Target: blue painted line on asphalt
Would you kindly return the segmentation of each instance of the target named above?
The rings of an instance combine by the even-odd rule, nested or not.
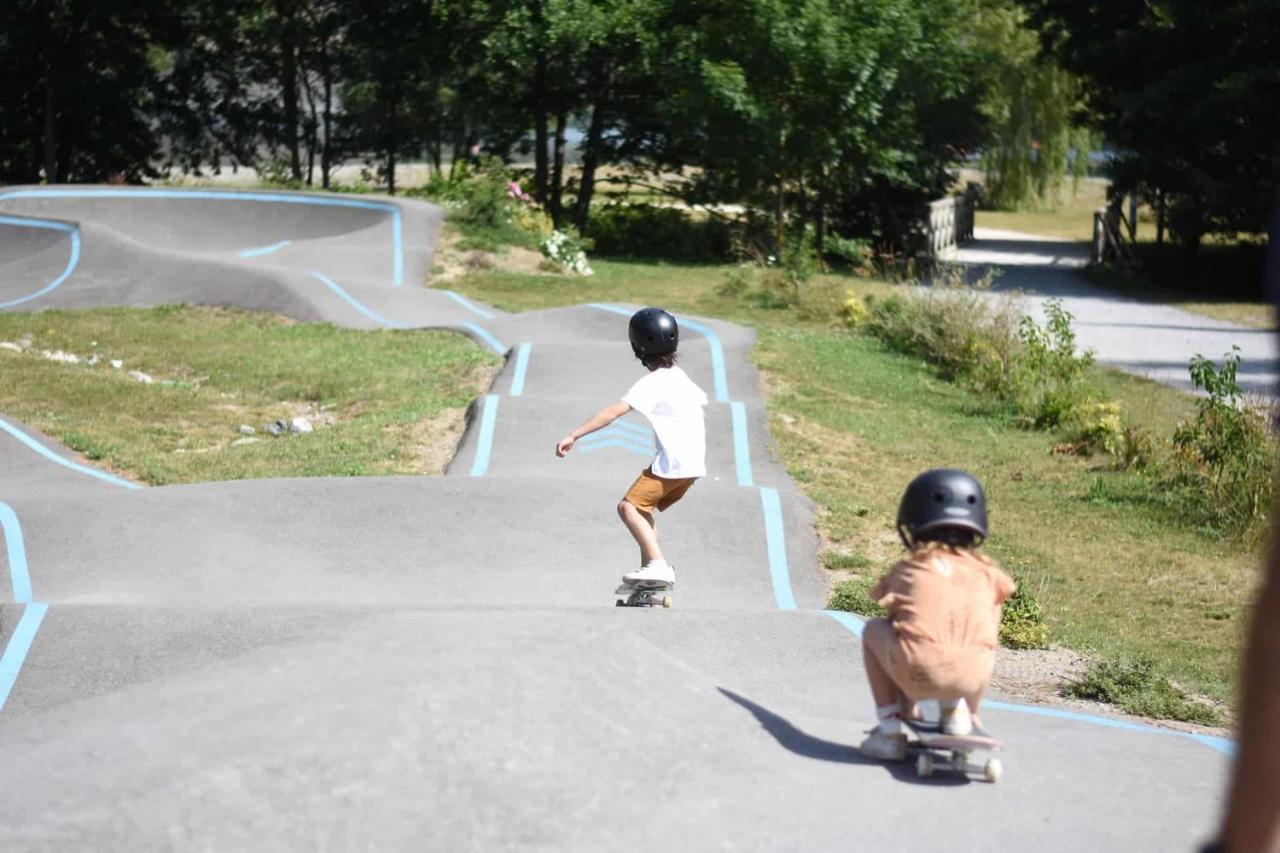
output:
[[[363,315],[382,326],[394,329],[404,329],[403,325],[386,319],[363,304],[325,274],[313,270],[310,275],[323,283],[336,294]]]
[[[767,548],[772,584],[777,608],[784,610],[793,610],[797,608],[790,581],[783,520],[778,492],[774,488],[760,487],[760,493],[764,517]]]
[[[66,459],[45,447],[33,438],[0,418],[0,430],[9,434],[48,460],[78,472],[101,480],[120,487],[130,489],[139,489],[141,486],[110,474]]]
[[[610,428],[614,428],[629,432],[643,438],[650,439],[654,436],[652,429],[636,424],[621,420],[616,420],[612,423]]]
[[[2,710],[15,684],[41,624],[48,609],[48,604],[33,602],[25,606],[23,614],[15,628],[0,659],[0,710]]]
[[[745,405],[742,401],[732,401],[731,408],[735,460],[737,472],[738,485],[748,487],[755,485],[750,461],[748,432]]]
[[[615,447],[627,450],[640,456],[649,457],[653,455],[653,449],[639,445],[622,438],[609,438],[604,440],[591,442],[579,441],[577,445],[582,452],[588,453],[609,447]]]
[[[483,476],[487,471],[490,460],[496,422],[497,411],[500,399],[498,395],[490,394],[485,397],[477,446],[476,454],[470,476],[475,477]]]
[[[727,376],[722,345],[717,333],[710,327],[696,321],[681,318],[678,322],[688,328],[701,334],[707,339],[711,352],[715,396],[718,402],[728,402]]]
[[[78,227],[67,223],[0,215],[0,224],[60,231],[70,235],[70,253],[67,265],[59,276],[39,290],[28,295],[0,303],[0,309],[16,306],[48,294],[63,284],[74,271],[78,264],[81,251],[81,240]]]
[[[221,191],[173,189],[52,189],[18,190],[0,193],[0,200],[8,198],[124,198],[227,200],[235,200],[320,206],[354,208],[390,212],[392,219],[393,265],[393,279],[395,286],[400,287],[403,282],[403,245],[402,212],[398,205],[392,203],[350,198],[334,198],[302,194],[289,194],[264,192]]]
[[[443,290],[441,292],[468,310],[485,319],[493,319],[496,315],[480,308],[461,295],[453,291]]]
[[[283,240],[267,246],[242,250],[238,255],[243,258],[252,258],[273,253],[291,244],[291,240]]]
[[[7,559],[13,592],[13,598],[16,603],[26,604],[32,601],[33,595],[21,526],[16,514],[8,504],[0,501],[0,527],[5,539]]]
[[[510,396],[519,396],[523,394],[532,343],[525,342],[518,346],[516,356],[516,363],[510,390]]]
[[[1195,741],[1229,757],[1234,755],[1236,745],[1231,739],[1210,735],[1175,731],[1147,724],[1062,709],[1009,703],[985,698],[981,705],[986,709],[1066,720],[1104,727],[1147,734],[1155,734],[1178,737]],[[865,619],[854,614],[842,611],[823,610],[822,613],[834,619],[858,638],[862,637]]]
[[[462,326],[467,329],[483,341],[494,350],[498,355],[504,355],[509,348],[493,335],[482,327],[473,323],[466,323]]]

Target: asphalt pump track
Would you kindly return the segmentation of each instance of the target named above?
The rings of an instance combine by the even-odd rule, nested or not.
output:
[[[96,469],[38,432],[0,413],[0,558],[12,583],[0,611],[0,850],[64,849],[714,849],[1181,850],[1212,832],[1231,746],[1226,740],[992,698],[983,718],[1007,743],[1004,780],[995,786],[865,760],[855,748],[873,718],[855,616],[826,612],[812,506],[771,453],[749,329],[710,319],[682,316],[682,365],[708,393],[709,474],[660,526],[679,579],[672,610],[614,608],[613,587],[636,558],[613,508],[653,446],[648,424],[633,414],[556,460],[554,441],[641,375],[625,341],[630,305],[598,304],[512,314],[425,286],[441,215],[433,205],[368,196],[103,187],[31,187],[0,190],[0,309],[11,311],[176,303],[230,305],[361,328],[453,328],[507,358],[490,391],[475,402],[464,437],[444,477],[279,479],[143,488]]]

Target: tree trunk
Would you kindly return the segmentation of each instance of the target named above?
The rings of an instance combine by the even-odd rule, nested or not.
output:
[[[534,194],[540,204],[546,205],[548,198],[548,180],[547,123],[545,58],[540,51],[535,61],[534,80],[534,121],[535,143],[535,181]]]
[[[314,170],[317,146],[318,128],[318,113],[315,93],[311,84],[311,78],[309,72],[304,77],[304,90],[308,103],[309,119],[307,127],[307,166],[306,185],[310,187],[314,186]]]
[[[275,7],[280,27],[281,79],[284,119],[284,140],[290,156],[290,173],[293,180],[300,181],[302,177],[298,133],[298,89],[296,33],[296,7],[293,3],[277,0]]]
[[[586,233],[594,187],[594,176],[599,160],[599,149],[603,135],[605,110],[602,98],[594,105],[584,149],[581,179],[575,214],[575,224],[580,233]]]
[[[820,172],[815,193],[815,209],[814,213],[815,229],[815,249],[819,265],[823,272],[828,271],[825,256],[826,219],[825,214],[826,192],[826,175]]]
[[[45,40],[42,53],[43,69],[43,133],[42,140],[45,181],[50,184],[62,182],[58,171],[56,120],[56,104],[54,74],[52,22],[47,22]]]
[[[775,205],[775,236],[778,254],[781,254],[785,241],[785,130],[780,128],[778,136],[778,166]]]
[[[556,114],[556,125],[554,143],[554,152],[553,173],[551,183],[551,194],[550,213],[554,224],[557,228],[561,226],[562,208],[563,180],[565,145],[565,129],[567,122],[567,115],[563,110]]]
[[[1164,240],[1166,221],[1166,211],[1165,196],[1163,190],[1157,190],[1156,211],[1156,223],[1157,227],[1156,246],[1163,246]]]
[[[333,82],[327,44],[322,59],[322,68],[324,91],[324,107],[323,140],[321,151],[322,188],[330,189],[330,183],[332,164],[331,136],[332,120],[332,98]]]

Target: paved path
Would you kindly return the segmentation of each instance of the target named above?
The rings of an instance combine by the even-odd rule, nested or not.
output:
[[[680,579],[672,611],[615,610],[610,592],[635,555],[612,507],[647,457],[648,426],[633,416],[557,461],[553,441],[639,375],[624,338],[629,305],[582,306],[512,315],[422,286],[440,216],[434,207],[362,197],[75,190],[0,190],[0,298],[7,310],[185,301],[235,304],[356,326],[449,326],[510,355],[489,394],[480,400],[446,477],[242,481],[140,489],[85,467],[55,443],[0,413],[0,518],[12,591],[0,619],[0,849],[505,849],[606,850],[728,849],[1187,850],[1212,827],[1227,761],[1224,741],[997,701],[983,713],[1011,745],[1001,785],[915,778],[907,768],[865,761],[855,749],[871,716],[855,617],[825,613],[812,506],[771,456],[748,330],[713,320],[683,316],[683,365],[713,398],[708,408],[711,473],[661,526]]]
[[[1254,394],[1273,396],[1280,374],[1276,333],[1242,326],[1160,304],[1124,297],[1091,284],[1080,272],[1089,262],[1088,244],[1001,230],[976,228],[975,239],[952,252],[948,259],[978,268],[998,269],[997,289],[1024,291],[1031,308],[1039,312],[1047,299],[1058,298],[1075,317],[1073,325],[1080,347],[1094,350],[1098,362],[1186,390],[1194,390],[1188,374],[1189,360],[1198,353],[1218,361],[1235,346],[1240,347],[1242,360],[1237,377],[1242,388]]]

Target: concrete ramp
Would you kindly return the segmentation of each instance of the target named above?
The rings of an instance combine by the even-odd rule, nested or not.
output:
[[[717,849],[1186,850],[1211,831],[1231,744],[1124,720],[991,700],[982,713],[1008,744],[1005,781],[995,786],[869,762],[855,749],[874,715],[861,664],[860,619],[827,612],[812,505],[773,456],[747,328],[682,315],[681,364],[707,392],[708,474],[658,524],[678,577],[672,610],[616,609],[612,589],[638,559],[614,507],[652,453],[652,430],[635,414],[580,442],[568,459],[554,457],[555,441],[642,376],[625,340],[632,305],[601,303],[515,315],[424,285],[441,214],[429,205],[372,197],[93,187],[0,190],[0,308],[11,311],[184,302],[239,305],[362,328],[453,328],[508,358],[491,389],[474,403],[465,435],[445,477],[238,481],[145,489],[99,470],[0,412],[0,558],[13,588],[0,604],[0,849],[265,849],[634,850]]]

